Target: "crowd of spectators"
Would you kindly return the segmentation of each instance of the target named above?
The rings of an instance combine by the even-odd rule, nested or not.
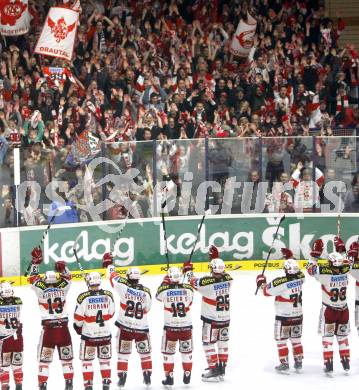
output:
[[[325,16],[324,0],[236,0],[201,0],[142,0],[82,0],[73,60],[69,63],[60,59],[36,55],[33,51],[49,7],[53,5],[73,6],[76,0],[30,0],[32,19],[30,33],[14,38],[1,36],[0,91],[0,162],[3,205],[15,196],[11,193],[13,161],[9,149],[21,145],[22,179],[38,180],[43,188],[54,178],[67,179],[70,189],[67,194],[84,203],[83,184],[84,171],[78,141],[87,131],[86,142],[103,142],[106,147],[102,152],[123,168],[136,167],[140,170],[146,189],[145,197],[150,199],[153,193],[153,179],[160,180],[169,176],[178,184],[182,183],[184,173],[190,170],[205,179],[204,143],[200,141],[191,143],[191,139],[221,138],[210,143],[208,153],[210,178],[223,183],[232,173],[249,182],[256,173],[260,181],[268,180],[270,191],[274,183],[289,177],[305,154],[327,176],[339,177],[345,171],[349,183],[357,169],[356,145],[349,141],[329,141],[332,135],[354,136],[359,126],[359,55],[353,46],[338,47],[338,39],[346,24],[340,18],[334,21]],[[230,46],[240,19],[246,20],[249,12],[258,22],[253,46],[247,58],[236,57],[231,53]],[[62,67],[70,77],[52,77],[44,70],[49,67]],[[120,206],[111,210],[110,218],[123,218],[127,212]],[[315,145],[307,138],[297,141],[296,136],[306,137],[314,134],[321,136]],[[158,140],[155,152],[151,146],[134,142]],[[95,197],[100,200],[108,189],[94,189]],[[88,217],[79,214],[78,218],[83,221]],[[157,171],[153,172],[155,158]]]

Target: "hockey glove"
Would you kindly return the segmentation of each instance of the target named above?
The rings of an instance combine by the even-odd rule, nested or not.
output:
[[[32,259],[32,264],[38,265],[42,263],[43,259],[42,249],[39,247],[34,247],[31,253]]]
[[[61,273],[69,273],[69,271],[68,269],[65,261],[60,261],[62,260],[55,262],[55,271]]]
[[[316,239],[318,240],[315,240],[312,246],[312,249],[310,253],[311,256],[317,258],[321,256],[324,246],[323,241],[320,239]]]
[[[359,252],[359,245],[357,241],[351,244],[348,253],[348,257],[354,261],[356,261],[358,260]]]
[[[81,327],[77,325],[75,324],[77,323],[73,323],[73,326],[75,330],[78,335],[82,335],[82,325]]]
[[[113,264],[113,257],[111,252],[106,252],[103,257],[103,268],[107,268],[109,266]]]
[[[209,249],[209,260],[216,259],[214,258],[219,258],[219,253],[217,247],[215,245],[211,245],[211,247]]]
[[[338,253],[342,253],[346,251],[345,245],[342,239],[338,236],[337,236],[334,238],[334,242],[335,248]]]
[[[293,253],[290,249],[286,248],[281,248],[281,250],[282,254],[285,259],[292,259],[294,258],[294,254]]]
[[[171,284],[171,283],[170,279],[168,275],[166,275],[163,280],[162,283],[163,285],[167,285]]]
[[[185,262],[184,261],[183,268],[183,273],[185,274],[186,272],[193,271],[194,267],[193,268],[193,263],[189,261]]]
[[[261,274],[256,277],[256,279],[257,287],[260,288],[266,284],[266,277],[263,275]]]

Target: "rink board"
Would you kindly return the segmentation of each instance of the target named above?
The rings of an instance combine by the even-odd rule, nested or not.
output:
[[[259,272],[257,274],[261,273],[265,264],[265,260],[246,260],[242,261],[225,262],[228,273],[235,272],[254,270]],[[142,274],[151,275],[166,274],[167,264],[158,264],[160,265],[138,266]],[[15,286],[28,285],[29,281],[28,277],[20,276],[13,276],[11,277],[2,277],[0,281],[11,281]],[[266,272],[281,269],[283,265],[283,260],[269,260],[267,265]],[[203,273],[209,273],[209,267],[208,262],[200,262],[198,263],[194,263],[194,272]],[[83,281],[83,274],[79,271],[72,271],[72,281]],[[126,272],[129,267],[116,268],[116,270],[121,276],[125,276]],[[106,270],[102,268],[100,269],[92,269],[89,271],[95,271],[100,273],[104,277],[106,277]],[[307,262],[306,260],[300,260],[299,263],[301,268],[304,269]],[[181,266],[178,264],[170,264],[170,266]],[[319,263],[325,263],[325,261],[320,260]]]
[[[101,268],[103,253],[113,250],[115,266],[124,270],[131,265],[148,270],[150,274],[157,274],[165,271],[165,244],[160,218],[151,219],[129,220],[119,239],[117,232],[124,221],[93,222],[73,224],[55,225],[49,230],[43,245],[44,260],[40,269],[41,273],[54,268],[55,261],[64,260],[76,277],[78,268],[73,252],[74,241],[78,238],[77,252],[84,270],[95,270]],[[207,271],[207,258],[210,245],[215,244],[218,248],[222,259],[227,262],[230,270],[239,264],[243,270],[261,270],[273,240],[281,215],[247,214],[249,215],[211,215],[206,217],[192,259],[201,272]],[[281,247],[289,247],[297,259],[308,259],[312,242],[320,237],[324,243],[323,257],[333,250],[333,240],[337,230],[337,215],[329,214],[288,214],[280,227],[270,258],[268,269],[280,269]],[[19,275],[23,275],[29,264],[31,249],[38,244],[47,226],[33,226],[0,230],[0,277],[13,277],[19,279]],[[182,217],[166,217],[166,222],[169,258],[171,263],[180,265],[188,259],[195,241],[202,215]],[[357,214],[342,214],[341,219],[341,235],[347,247],[353,242],[358,240],[359,227]]]

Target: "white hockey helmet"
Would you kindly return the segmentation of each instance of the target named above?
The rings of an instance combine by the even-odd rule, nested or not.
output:
[[[340,267],[344,265],[344,257],[341,253],[337,252],[333,252],[329,254],[328,255],[328,260],[331,265],[335,267]]]
[[[170,267],[167,272],[167,274],[169,278],[170,282],[177,283],[179,283],[181,279],[182,275],[180,269],[177,267]]]
[[[219,258],[215,258],[210,261],[210,267],[213,274],[223,274],[225,271],[225,264],[223,260]]]
[[[9,298],[13,296],[14,295],[14,291],[12,286],[11,283],[7,282],[2,282],[0,286],[0,296],[3,298]]]
[[[99,287],[101,284],[101,275],[97,272],[92,272],[88,274],[86,278],[87,285],[90,287]]]
[[[139,269],[136,267],[132,267],[127,270],[126,275],[127,279],[133,281],[139,281],[141,275]]]
[[[289,274],[293,275],[298,273],[300,269],[299,266],[298,262],[294,259],[286,259],[283,264],[283,268],[287,274]]]
[[[55,271],[46,271],[44,277],[44,282],[49,284],[53,284],[57,282],[57,276]]]

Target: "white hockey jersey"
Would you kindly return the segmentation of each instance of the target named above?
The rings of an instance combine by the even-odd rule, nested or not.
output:
[[[301,272],[294,278],[289,278],[286,276],[276,278],[264,286],[263,293],[266,296],[275,296],[275,312],[277,316],[284,317],[299,317],[303,315],[302,306],[302,287],[305,280],[305,275]]]
[[[102,290],[91,291],[87,291],[79,295],[77,299],[77,303],[74,316],[75,322],[77,326],[82,328],[81,339],[106,339],[111,337],[111,319],[113,318],[115,311],[115,306],[113,296],[111,292],[106,290]]]
[[[14,335],[21,325],[20,319],[22,307],[22,300],[17,297],[12,297],[4,299],[0,297],[0,340]]]
[[[340,273],[337,274],[333,272],[332,268],[327,265],[318,265],[315,260],[310,260],[310,264],[308,267],[308,273],[313,276],[321,283],[322,293],[322,301],[323,305],[331,307],[335,309],[343,309],[347,307],[347,288],[349,281],[349,275],[350,267],[346,266],[342,267]]]
[[[167,284],[163,283],[158,289],[156,296],[156,298],[164,304],[164,329],[173,328],[192,328],[191,308],[193,301],[193,288],[188,284]]]
[[[111,272],[111,268],[109,267],[110,276],[109,274],[111,284],[119,296],[120,300],[120,308],[116,322],[116,326],[123,326],[133,330],[148,331],[149,327],[148,322],[148,313],[151,309],[152,299],[150,290],[141,284],[133,285],[130,284],[127,279],[121,277],[114,271]]]
[[[202,295],[201,318],[204,321],[210,322],[229,323],[230,319],[230,291],[233,279],[229,274],[225,274],[220,278],[215,278],[212,276],[207,276],[200,278],[194,278],[191,280],[191,284],[195,290],[197,290]]]
[[[32,288],[35,292],[37,296],[43,325],[47,324],[64,322],[68,322],[68,314],[66,308],[66,297],[71,285],[69,280],[62,278],[53,284],[46,284],[41,278],[37,277],[32,284]]]

